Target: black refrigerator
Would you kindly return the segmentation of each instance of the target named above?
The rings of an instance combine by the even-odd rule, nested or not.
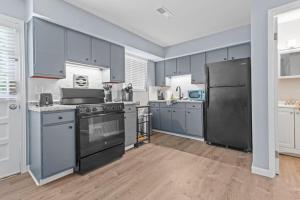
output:
[[[245,151],[252,151],[252,136],[251,113],[251,65],[250,58],[240,59],[209,64],[206,65],[207,86],[206,112],[206,125],[205,138],[208,143],[220,145],[231,148],[239,149]]]

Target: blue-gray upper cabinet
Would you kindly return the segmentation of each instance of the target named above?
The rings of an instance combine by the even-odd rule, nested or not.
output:
[[[191,56],[191,83],[194,84],[203,84],[206,82],[205,67],[205,53],[199,53],[201,54],[196,54]]]
[[[228,59],[227,48],[224,48],[215,50],[207,52],[206,53],[206,63],[213,63],[217,62],[226,61]]]
[[[165,75],[166,77],[173,76],[177,74],[177,60],[175,59],[169,59],[171,60],[166,60],[165,63]]]
[[[172,110],[173,109],[165,107],[167,108],[160,108],[160,119],[162,123],[160,124],[161,130],[166,131],[172,132]]]
[[[110,76],[111,80],[109,81],[114,82],[121,83],[125,82],[125,48],[121,46],[115,44],[111,44],[110,51],[111,56],[110,61],[111,64],[110,69]]]
[[[160,61],[155,63],[155,85],[158,86],[164,86],[166,85],[165,76],[165,61]]]
[[[92,64],[95,65],[103,67],[110,67],[110,43],[103,40],[98,39],[94,38],[92,38]]]
[[[189,56],[185,56],[183,57],[177,58],[177,75],[181,75],[190,74],[191,72],[191,57]]]
[[[180,109],[173,108],[172,111],[172,132],[184,134],[186,130],[185,131],[186,127],[185,112],[185,109],[182,109],[178,108]]]
[[[67,30],[67,58],[69,61],[86,64],[91,64],[92,46],[92,41],[90,36],[86,35],[85,34],[70,30]]]
[[[56,78],[65,78],[65,29],[62,27],[46,21],[37,18],[33,18],[33,19],[28,25],[28,53],[30,69],[30,77],[38,76]]]
[[[75,167],[75,135],[74,131],[75,127],[73,122],[69,123],[56,125],[47,126],[43,127],[42,134],[42,153],[43,151],[42,162],[43,169],[42,172],[42,177],[45,178],[56,174],[63,171]]]
[[[250,43],[246,43],[246,44],[237,45],[237,46],[228,47],[228,60],[232,60],[236,59],[247,58],[251,57],[251,47]]]
[[[193,136],[199,137],[203,137],[203,110],[201,109],[187,109],[186,112],[186,134]]]

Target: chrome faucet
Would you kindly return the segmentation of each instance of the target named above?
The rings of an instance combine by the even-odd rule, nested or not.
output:
[[[179,99],[181,100],[183,98],[181,88],[182,87],[178,86],[176,88],[176,93],[178,90],[179,94]]]

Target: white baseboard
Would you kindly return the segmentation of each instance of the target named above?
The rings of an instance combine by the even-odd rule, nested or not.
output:
[[[279,146],[279,153],[282,154],[288,155],[291,156],[300,157],[300,149],[291,148],[287,148],[285,147]]]
[[[72,174],[74,171],[74,169],[70,169],[65,171],[52,176],[45,179],[41,179],[40,181],[37,180],[33,174],[30,169],[28,171],[34,181],[37,186],[41,186],[51,182],[58,179],[70,174]]]
[[[125,147],[125,151],[127,151],[133,148],[134,148],[134,144],[130,145]]]
[[[275,173],[268,169],[267,169],[256,167],[252,165],[251,170],[252,173],[255,174],[271,178],[274,178],[276,176]]]
[[[205,138],[200,138],[191,136],[183,135],[175,133],[164,131],[156,129],[151,130],[153,131],[166,134],[180,137],[185,138],[191,139],[199,141],[202,141],[203,143],[204,139]]]

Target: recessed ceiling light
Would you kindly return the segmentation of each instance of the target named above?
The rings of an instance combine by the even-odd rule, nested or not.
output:
[[[164,7],[161,7],[157,9],[157,12],[162,15],[166,17],[166,18],[170,18],[170,17],[174,16],[168,9]]]

